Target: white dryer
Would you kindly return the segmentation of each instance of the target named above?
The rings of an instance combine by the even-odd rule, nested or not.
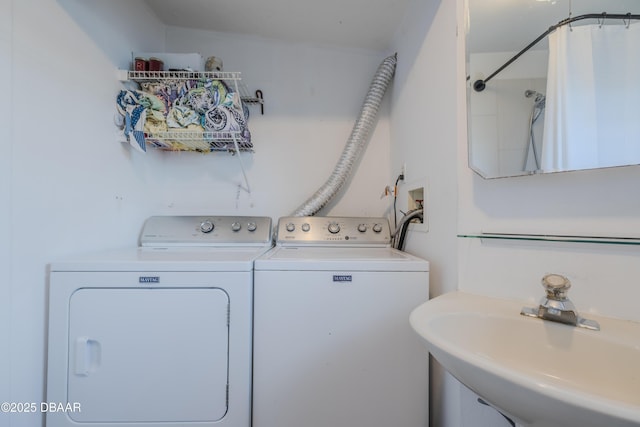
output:
[[[255,261],[254,316],[253,427],[424,427],[428,425],[428,363],[421,343],[409,324],[409,312],[429,298],[429,262],[390,247],[390,232],[388,220],[381,218],[286,217],[279,220],[276,247]]]
[[[48,362],[46,401],[63,410],[46,413],[46,427],[91,426],[116,427],[251,427],[252,316],[253,261],[272,246],[270,219],[265,217],[150,217],[145,223],[138,247],[55,262],[50,265]]]

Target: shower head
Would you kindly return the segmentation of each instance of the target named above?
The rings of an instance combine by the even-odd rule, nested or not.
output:
[[[524,93],[525,97],[530,98],[535,96],[534,101],[536,107],[538,107],[543,108],[545,104],[546,99],[545,95],[539,92],[532,90],[526,90]]]

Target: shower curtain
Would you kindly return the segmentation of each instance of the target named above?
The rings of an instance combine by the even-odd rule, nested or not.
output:
[[[631,164],[640,164],[640,24],[628,25],[616,20],[616,24],[606,25],[562,26],[549,36],[549,58],[544,131],[541,168],[546,172],[604,167]]]

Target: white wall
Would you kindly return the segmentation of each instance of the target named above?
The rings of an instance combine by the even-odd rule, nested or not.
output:
[[[591,236],[640,237],[640,199],[636,197],[640,167],[628,167],[528,176],[504,179],[484,180],[465,167],[461,167],[459,194],[459,230],[461,234],[491,232]],[[459,239],[460,288],[472,292],[510,298],[538,301],[544,293],[539,281],[545,273],[556,272],[568,276],[573,283],[569,295],[584,316],[589,312],[633,320],[640,320],[640,312],[636,309],[640,291],[634,280],[640,273],[640,247],[620,245],[602,245],[578,243],[532,243]],[[466,149],[466,144],[461,144],[461,152]]]
[[[499,232],[596,236],[639,236],[640,206],[635,183],[640,179],[640,167],[626,167],[592,171],[586,171],[486,181],[468,172],[460,188],[461,232]],[[635,279],[640,273],[640,248],[635,246],[555,243],[482,242],[469,239],[460,239],[460,288],[473,292],[498,296],[536,301],[542,296],[541,278],[545,273],[556,272],[568,276],[573,283],[569,295],[583,315],[590,312],[638,321],[640,317],[636,304],[640,296],[640,287],[636,286]]]
[[[456,169],[458,124],[456,116],[457,101],[455,95],[459,78],[457,67],[456,2],[417,1],[413,2],[396,40],[399,61],[393,95],[392,118],[392,171],[395,178],[405,163],[407,171],[404,182],[400,187],[399,207],[406,211],[406,191],[418,184],[425,184],[425,207],[428,224],[428,232],[415,232],[410,236],[406,248],[431,261],[431,295],[435,296],[455,289],[456,277],[456,203],[457,173]]]
[[[58,256],[98,248],[134,243],[140,219],[149,206],[145,206],[146,183],[136,179],[138,173],[125,160],[129,156],[113,139],[113,101],[117,88],[114,73],[115,66],[59,4],[52,0],[2,1],[2,27],[3,42],[0,48],[3,92],[0,115],[9,119],[9,126],[1,126],[0,195],[2,199],[0,211],[0,271],[0,317],[2,341],[0,355],[1,400],[11,402],[41,402],[44,398],[44,381],[46,341],[46,263]],[[126,25],[127,18],[133,20],[140,35],[154,32],[157,22],[147,11],[115,1],[109,9],[119,10],[124,18],[117,22]],[[36,426],[42,418],[40,413],[0,414],[0,426]],[[65,1],[65,7],[82,7],[80,2]],[[157,34],[156,48],[162,47],[161,34]],[[100,6],[96,4],[95,14],[101,17]],[[125,195],[125,200],[118,200],[117,195]],[[9,334],[3,333],[9,324]]]
[[[490,180],[484,180],[469,169],[467,162],[465,61],[463,36],[456,38],[452,32],[455,27],[463,28],[463,0],[455,2],[414,2],[397,41],[399,58],[409,58],[410,65],[400,60],[392,107],[392,175],[396,175],[404,162],[408,162],[409,180],[416,169],[431,177],[427,202],[429,233],[413,233],[409,248],[432,261],[432,296],[458,289],[470,292],[535,302],[541,297],[540,279],[545,272],[557,272],[569,275],[574,285],[570,293],[576,304],[584,313],[593,312],[635,320],[640,319],[637,307],[640,291],[634,280],[640,274],[640,247],[582,244],[491,242],[454,237],[459,233],[497,232],[618,236],[640,236],[640,198],[636,197],[640,168],[634,167]],[[501,418],[475,402],[466,389],[458,387],[448,374],[443,379],[436,364],[432,373],[431,405],[432,426],[482,425]],[[446,198],[433,199],[436,195],[448,191],[458,202],[448,203]],[[452,226],[446,219],[436,224],[435,219],[457,216],[457,224]],[[457,152],[452,153],[449,144],[457,146]]]
[[[169,27],[166,32],[167,50],[173,52],[197,52],[206,57],[213,55],[222,58],[225,70],[242,72],[243,81],[252,93],[257,89],[262,90],[265,100],[263,117],[258,106],[250,107],[251,113],[249,123],[255,150],[249,161],[248,177],[252,190],[252,195],[242,194],[240,202],[243,207],[250,207],[254,213],[276,217],[290,214],[322,185],[330,175],[345,145],[376,70],[387,54],[382,52],[288,43],[242,35]],[[323,215],[360,215],[379,216],[385,214],[390,200],[381,200],[380,195],[389,183],[389,155],[388,94],[380,110],[379,119],[362,158],[349,185],[337,199],[319,213]],[[222,182],[237,178],[239,170],[234,158],[225,157],[209,167],[211,158],[205,158],[201,168],[213,168]],[[225,183],[213,193],[198,191],[204,199],[219,195],[215,208],[226,207],[231,212],[234,207],[236,188]]]
[[[143,219],[152,214],[234,213],[279,216],[289,213],[326,179],[340,153],[376,67],[388,53],[285,44],[270,40],[162,27],[139,1],[88,2],[81,0],[1,0],[0,9],[0,85],[9,96],[0,101],[0,120],[11,118],[0,130],[0,341],[0,398],[4,401],[42,401],[46,336],[46,263],[56,258],[84,251],[135,245]],[[544,272],[557,271],[572,277],[574,302],[589,311],[639,320],[635,302],[640,299],[638,249],[617,246],[493,243],[455,238],[457,233],[487,231],[605,235],[640,235],[640,202],[636,190],[640,169],[633,167],[484,181],[467,168],[463,41],[456,31],[462,21],[462,2],[414,0],[396,40],[399,63],[390,101],[387,95],[381,118],[357,174],[343,195],[322,213],[344,215],[380,215],[387,212],[391,199],[379,200],[383,187],[393,183],[403,164],[407,164],[407,180],[400,193],[417,183],[425,185],[429,231],[410,234],[406,249],[431,260],[431,295],[435,296],[458,288],[477,293],[533,300],[540,297],[539,279]],[[252,195],[236,191],[242,177],[233,156],[149,152],[143,156],[116,142],[113,121],[115,95],[120,87],[113,70],[128,65],[130,51],[157,51],[166,49],[222,56],[227,71],[237,67],[252,90],[263,89],[266,100],[264,117],[252,106],[251,128],[257,153],[245,155]],[[441,373],[433,377],[436,393],[432,393],[434,426],[459,426],[459,398],[455,384]],[[0,414],[0,426],[38,426],[41,414]]]
[[[637,196],[637,182],[640,177],[640,167],[635,166],[530,176],[491,180],[483,180],[466,166],[467,143],[464,138],[459,141],[461,154],[459,158],[459,230],[461,234],[489,232],[591,236],[640,237],[640,200]],[[469,239],[459,239],[460,288],[471,292],[536,301],[542,296],[541,278],[545,273],[556,272],[569,276],[573,285],[569,294],[579,310],[640,321],[637,301],[640,296],[640,287],[634,285],[634,279],[640,272],[640,249],[632,246],[556,243],[491,242]],[[519,60],[500,74],[499,78],[522,77],[528,64]],[[499,53],[481,58],[494,62],[492,70],[504,54]],[[477,63],[470,72],[476,79],[481,68],[490,65]],[[527,77],[536,76],[541,70],[530,67]],[[460,127],[464,126],[464,118],[460,116]]]
[[[6,95],[0,102],[0,199],[0,401],[39,402],[44,400],[47,299],[47,264],[53,260],[82,252],[136,245],[141,224],[149,215],[206,213],[281,216],[290,213],[327,179],[348,137],[372,77],[386,53],[285,44],[273,41],[164,27],[140,0],[89,2],[82,0],[1,0],[0,5],[0,84]],[[166,49],[219,55],[225,60],[225,69],[242,71],[251,90],[262,89],[266,99],[264,117],[253,106],[250,124],[256,153],[243,153],[252,194],[236,190],[243,179],[236,158],[227,154],[168,153],[158,152],[139,153],[116,141],[115,98],[122,85],[116,79],[116,68],[128,68],[131,51],[162,51]],[[321,214],[349,215],[384,215],[390,203],[379,196],[389,181],[389,95],[380,113],[380,120],[354,178],[338,198]],[[0,414],[0,425],[9,427],[41,425],[42,414]]]
[[[425,187],[425,210],[429,231],[414,231],[408,237],[406,250],[430,260],[430,293],[432,297],[457,289],[457,244],[456,240],[457,218],[457,143],[459,122],[457,116],[459,101],[456,97],[458,81],[464,82],[464,68],[458,67],[458,58],[465,58],[456,29],[458,9],[455,1],[432,1],[416,0],[411,3],[406,17],[397,36],[398,66],[393,94],[392,117],[392,173],[395,178],[406,163],[406,181],[400,186],[399,209],[406,210],[406,191],[419,186]],[[430,406],[432,426],[460,426],[458,386],[435,362],[431,371]],[[428,357],[425,350],[425,364]]]
[[[640,237],[640,200],[637,196],[637,183],[640,178],[640,167],[628,167],[489,180],[482,179],[467,167],[467,141],[465,135],[465,113],[463,109],[458,116],[462,137],[458,140],[459,148],[458,167],[458,230],[460,234],[487,232],[597,236]],[[573,285],[569,295],[584,316],[593,313],[639,321],[640,313],[637,309],[640,291],[636,278],[640,273],[640,247],[631,246],[573,243],[541,243],[485,240],[458,238],[459,289],[467,292],[524,301],[533,305],[544,295],[539,281],[544,274],[554,272],[569,276]],[[486,412],[488,416],[496,416],[475,403],[468,390],[462,389],[462,405],[463,421],[470,420],[469,426],[483,425],[485,418],[481,413]],[[464,103],[464,84],[461,80],[458,99]]]
[[[0,201],[0,255],[0,402],[9,401],[11,390],[10,374],[11,370],[11,355],[10,346],[5,344],[10,342],[12,333],[11,324],[11,251],[12,243],[10,219],[11,215],[11,173],[12,169],[11,138],[13,127],[11,118],[12,114],[11,66],[12,52],[12,5],[10,0],[0,0],[0,90],[5,96],[0,97],[0,154]]]

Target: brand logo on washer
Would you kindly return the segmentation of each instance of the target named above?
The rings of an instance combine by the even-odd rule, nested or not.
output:
[[[352,282],[352,275],[333,275],[333,281],[336,282]]]
[[[160,283],[160,277],[158,276],[140,276],[139,279],[139,283]]]

